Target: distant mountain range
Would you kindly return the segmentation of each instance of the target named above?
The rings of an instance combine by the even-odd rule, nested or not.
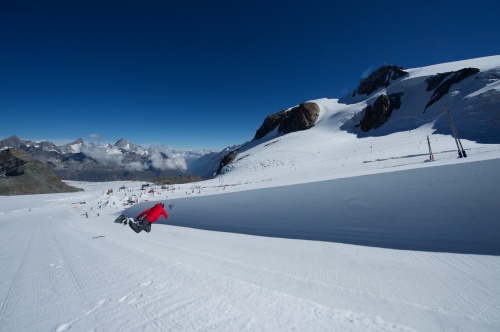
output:
[[[166,147],[154,146],[146,148],[130,142],[123,138],[114,144],[97,144],[93,142],[86,142],[80,138],[71,143],[60,146],[48,141],[36,142],[22,139],[14,135],[0,141],[0,150],[11,149],[23,150],[51,168],[56,175],[65,180],[96,181],[134,180],[147,180],[155,178],[174,176],[195,175],[202,178],[211,177],[217,168],[220,159],[217,153],[204,151],[172,150]]]

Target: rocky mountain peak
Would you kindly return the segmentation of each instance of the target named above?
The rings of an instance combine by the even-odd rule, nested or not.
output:
[[[352,96],[354,97],[356,94],[361,95],[367,95],[367,96],[371,94],[380,88],[385,88],[389,86],[391,82],[409,74],[405,70],[404,72],[403,67],[389,65],[387,66],[383,66],[378,69],[371,74],[366,78],[361,80],[359,85],[354,92]]]
[[[130,144],[126,139],[122,138],[116,142],[115,145],[116,147],[123,148],[128,148],[128,147]]]
[[[256,140],[262,138],[277,127],[280,134],[285,134],[297,131],[306,130],[314,126],[319,115],[320,107],[315,103],[311,102],[307,102],[299,105],[288,110],[284,110],[277,113],[267,116],[260,128],[256,132],[254,139]]]
[[[18,137],[19,136],[13,135],[1,141],[0,142],[0,149],[10,148],[14,148],[18,147],[23,144],[25,142]]]

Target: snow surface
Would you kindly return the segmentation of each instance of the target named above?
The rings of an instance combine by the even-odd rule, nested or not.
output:
[[[207,331],[409,331],[500,331],[500,311],[500,144],[482,144],[462,139],[468,158],[457,159],[456,142],[449,136],[435,132],[435,118],[414,129],[377,136],[361,137],[343,129],[363,104],[341,105],[337,99],[316,100],[322,109],[318,125],[307,131],[280,136],[274,133],[241,149],[235,161],[222,176],[204,182],[156,188],[154,194],[141,189],[141,182],[86,183],[67,181],[86,190],[78,193],[0,197],[0,212],[2,277],[0,281],[0,331]],[[162,218],[153,224],[151,233],[136,234],[126,226],[112,222],[122,213],[133,217],[156,202],[173,203],[168,221]],[[428,135],[435,160],[429,161]],[[125,205],[129,199],[137,200],[139,204]]]

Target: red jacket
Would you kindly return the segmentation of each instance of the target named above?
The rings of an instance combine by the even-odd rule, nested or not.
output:
[[[163,204],[158,203],[151,208],[144,211],[140,214],[137,216],[137,220],[143,216],[151,223],[153,223],[157,220],[158,220],[161,215],[163,215],[165,219],[168,219],[168,215],[164,209],[162,205]]]

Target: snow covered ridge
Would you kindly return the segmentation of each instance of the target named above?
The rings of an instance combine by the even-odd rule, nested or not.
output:
[[[371,162],[380,164],[381,168],[388,167],[388,162],[403,164],[421,162],[433,147],[441,158],[451,158],[455,145],[449,118],[446,111],[450,113],[461,140],[469,148],[500,144],[500,56],[487,57],[412,69],[391,66],[383,67],[361,82],[360,87],[347,97],[336,99],[322,99],[307,101],[319,106],[319,116],[312,128],[284,135],[280,134],[279,113],[268,117],[256,134],[257,138],[232,152],[233,161],[220,169],[222,174],[235,171],[248,173],[272,169],[276,171],[282,167],[293,168],[300,164],[307,163],[311,165],[311,173],[317,172],[316,163],[336,172],[346,158],[358,159],[361,166]],[[392,138],[382,146],[376,145],[385,135]],[[262,132],[264,126],[267,132]]]

